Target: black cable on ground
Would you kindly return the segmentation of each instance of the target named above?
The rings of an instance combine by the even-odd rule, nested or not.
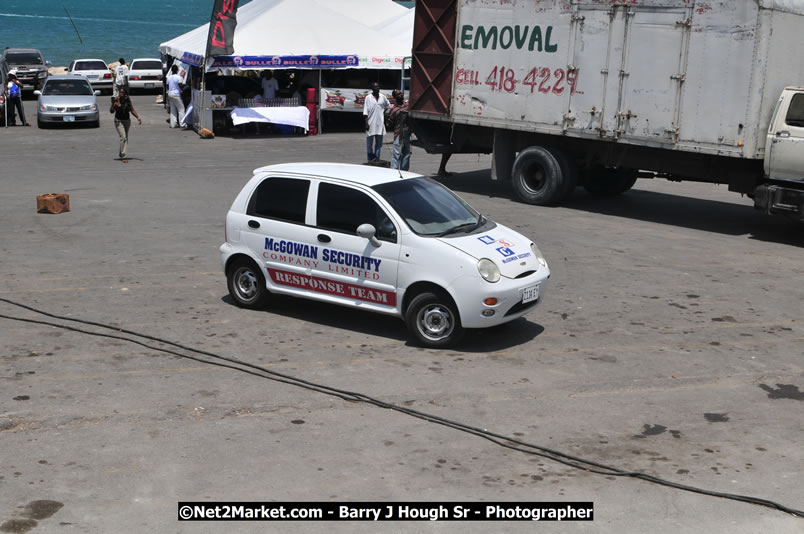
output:
[[[505,448],[528,454],[540,456],[574,468],[601,475],[635,478],[660,485],[690,492],[764,506],[782,511],[798,517],[804,517],[804,511],[791,508],[769,500],[748,496],[718,492],[673,482],[641,472],[632,472],[537,445],[437,416],[382,401],[357,392],[348,391],[308,381],[267,369],[248,362],[183,345],[175,342],[102,323],[72,318],[51,313],[1,297],[0,301],[36,313],[56,319],[98,327],[156,342],[220,361],[212,361],[150,344],[124,336],[90,331],[66,325],[33,319],[17,317],[0,314],[0,318],[17,321],[54,327],[89,335],[127,341],[149,349],[208,364],[235,370],[290,385],[333,396],[349,402],[360,402],[395,411],[483,438]]]

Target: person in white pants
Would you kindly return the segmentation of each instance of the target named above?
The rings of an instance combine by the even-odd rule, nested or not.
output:
[[[168,87],[168,97],[170,108],[170,128],[187,127],[183,122],[185,112],[185,108],[181,96],[181,78],[178,74],[178,65],[172,65],[171,72],[167,79]]]

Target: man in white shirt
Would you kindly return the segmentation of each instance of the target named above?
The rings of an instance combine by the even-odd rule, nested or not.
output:
[[[115,70],[115,79],[113,89],[113,96],[116,97],[118,96],[120,87],[128,87],[128,77],[129,71],[128,67],[125,63],[124,58],[119,58],[119,66]]]
[[[263,79],[262,79],[261,83],[263,91],[263,99],[271,99],[275,98],[277,89],[279,89],[277,80],[273,76],[272,72],[269,70],[265,70],[262,74]]]
[[[372,93],[365,97],[363,113],[365,120],[367,155],[367,161],[373,161],[380,159],[383,136],[386,132],[385,127],[384,112],[390,108],[390,103],[386,97],[379,92],[379,84],[375,82],[372,86]]]
[[[183,120],[185,113],[185,108],[181,96],[181,77],[178,73],[178,66],[174,64],[171,69],[171,74],[167,77],[168,90],[167,94],[170,108],[170,128],[185,127]]]

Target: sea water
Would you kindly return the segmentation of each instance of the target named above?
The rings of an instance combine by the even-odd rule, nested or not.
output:
[[[128,61],[140,57],[159,58],[158,46],[209,21],[214,0],[129,0],[117,2],[106,0],[4,0],[0,5],[0,48],[38,48],[53,66],[67,66],[75,58],[98,58],[110,64],[122,57]],[[248,3],[241,0],[240,5]],[[66,10],[72,19],[72,24]]]

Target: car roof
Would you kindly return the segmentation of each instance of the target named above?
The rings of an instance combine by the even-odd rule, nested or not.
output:
[[[319,162],[310,163],[292,163],[272,165],[258,168],[254,170],[254,174],[267,173],[297,174],[306,176],[331,178],[347,182],[366,185],[370,187],[403,179],[416,178],[422,176],[419,174],[386,168],[365,165]]]
[[[21,52],[23,53],[32,52],[41,53],[39,49],[31,48],[8,48],[3,50],[3,53],[17,53]]]
[[[95,58],[77,58],[79,59],[74,59],[73,62],[81,62],[96,61],[103,62],[105,65],[106,63],[104,60]]]

